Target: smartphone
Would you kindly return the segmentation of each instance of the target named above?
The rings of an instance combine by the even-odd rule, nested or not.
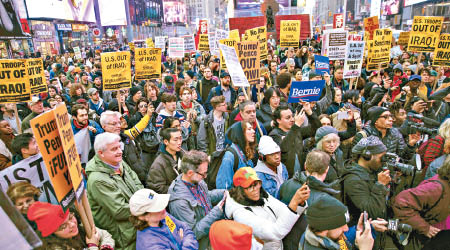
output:
[[[341,120],[344,119],[348,119],[349,117],[348,112],[346,111],[339,111],[337,115],[337,118]]]
[[[365,226],[368,219],[368,213],[365,211],[364,210],[363,217],[363,231],[365,231]]]

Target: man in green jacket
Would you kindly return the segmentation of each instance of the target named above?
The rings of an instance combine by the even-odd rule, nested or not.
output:
[[[120,136],[116,134],[106,132],[96,136],[94,147],[96,154],[94,158],[89,161],[86,167],[86,172],[88,176],[87,185],[87,192],[89,201],[96,226],[106,230],[112,235],[116,243],[116,249],[133,250],[136,248],[136,230],[133,225],[129,220],[130,215],[129,204],[130,197],[137,191],[144,188],[137,175],[122,159],[122,152],[120,142]]]

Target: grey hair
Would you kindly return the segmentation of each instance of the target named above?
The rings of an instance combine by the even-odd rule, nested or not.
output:
[[[115,111],[108,110],[106,111],[105,111],[101,114],[100,121],[101,126],[103,127],[108,124],[107,123],[107,122],[111,116],[114,116],[120,119],[121,115],[119,112]]]
[[[439,135],[443,137],[445,140],[450,139],[450,119],[447,119],[440,125],[439,130]]]
[[[200,164],[204,163],[205,162],[209,162],[207,154],[203,152],[195,150],[188,151],[190,152],[185,153],[180,164],[180,169],[183,174],[185,174],[190,170],[196,172]]]
[[[325,136],[318,142],[317,141],[317,145],[316,148],[320,150],[325,151],[323,148],[323,143],[325,140],[336,139],[338,142],[338,146],[336,147],[339,147],[340,143],[340,138],[337,134],[333,133],[331,133]]]
[[[108,132],[105,132],[100,134],[95,137],[94,147],[95,153],[98,153],[98,151],[105,151],[108,145],[117,141],[120,141],[120,136],[116,134]]]

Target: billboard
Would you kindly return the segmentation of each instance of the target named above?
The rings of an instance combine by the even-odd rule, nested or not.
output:
[[[94,0],[67,0],[63,1],[59,0],[25,0],[28,11],[29,18],[50,18],[67,20],[76,21],[91,22],[95,22],[94,4]]]
[[[19,15],[18,9],[15,5],[12,0],[6,0],[4,1],[0,1],[0,38],[4,38],[6,39],[10,38],[14,38],[27,37],[23,33]]]
[[[186,17],[186,6],[184,2],[180,1],[164,1],[163,3],[163,7],[164,19],[165,23],[185,23],[187,18]]]
[[[123,0],[98,0],[99,9],[101,24],[103,26],[127,25],[126,15],[125,8],[125,4]]]
[[[404,0],[404,7],[410,6],[411,5],[416,4],[427,1],[428,0]]]
[[[383,0],[382,3],[382,14],[385,15],[394,15],[399,13],[400,1],[401,0]]]

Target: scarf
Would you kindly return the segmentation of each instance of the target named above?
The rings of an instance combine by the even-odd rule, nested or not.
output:
[[[76,119],[73,119],[74,125],[76,128],[80,130],[84,128],[88,127],[89,123],[89,122],[84,125],[78,123]]]
[[[307,228],[304,235],[306,241],[311,245],[315,247],[317,247],[332,250],[347,250],[352,249],[348,247],[346,239],[344,235],[340,236],[337,242],[334,241],[329,238],[316,235],[307,226]]]

